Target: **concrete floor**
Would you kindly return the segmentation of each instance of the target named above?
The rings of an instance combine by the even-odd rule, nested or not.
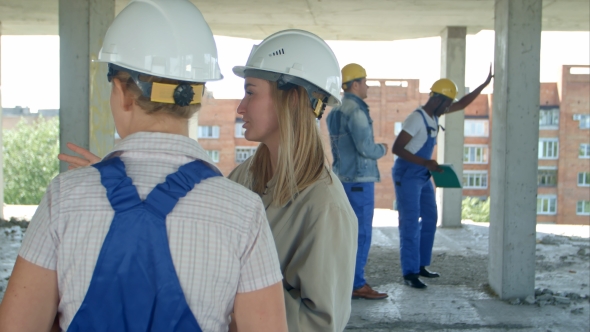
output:
[[[367,281],[376,289],[389,294],[389,298],[381,301],[352,300],[352,316],[346,330],[374,332],[395,331],[584,331],[590,331],[590,304],[588,299],[561,306],[553,305],[512,305],[495,297],[487,285],[487,267],[488,225],[464,221],[463,227],[456,229],[438,229],[435,241],[431,270],[441,272],[441,278],[425,280],[430,286],[425,290],[413,289],[402,284],[399,266],[399,239],[397,225],[397,213],[389,210],[376,210],[373,233],[372,247],[366,270]],[[590,227],[584,226],[538,225],[537,230],[537,254],[536,287],[548,288],[556,292],[574,292],[582,296],[589,296],[590,272],[590,252],[586,254],[590,247]]]
[[[375,332],[394,331],[532,331],[589,331],[588,302],[576,306],[583,307],[583,314],[573,314],[570,308],[564,308],[552,306],[539,307],[532,305],[526,305],[514,306],[490,297],[485,294],[463,287],[450,286],[430,287],[425,291],[415,290],[400,284],[389,284],[378,288],[382,291],[386,291],[391,297],[385,301],[353,301],[353,311],[346,331],[357,331]]]

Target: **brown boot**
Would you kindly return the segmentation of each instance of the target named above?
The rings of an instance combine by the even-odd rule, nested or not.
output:
[[[364,286],[358,289],[352,291],[352,299],[359,299],[361,298],[371,300],[375,300],[384,299],[388,297],[389,296],[385,293],[380,293],[374,290],[367,284],[364,285]]]

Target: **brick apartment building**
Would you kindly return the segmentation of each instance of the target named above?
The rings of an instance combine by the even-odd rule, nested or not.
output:
[[[562,66],[561,81],[554,83],[542,83],[540,93],[538,195],[537,222],[567,224],[590,224],[590,83],[589,66]],[[218,100],[207,97],[198,115],[198,128],[191,136],[198,136],[201,144],[209,153],[224,175],[228,175],[237,165],[253,154],[258,144],[246,140],[243,136],[241,119],[236,112],[240,100]],[[492,100],[492,95],[480,95],[465,111],[463,196],[486,198],[490,195]],[[386,142],[390,149],[406,117],[428,99],[428,93],[419,93],[419,81],[415,79],[370,79],[367,101],[372,116],[376,142]],[[376,207],[392,209],[395,196],[391,176],[394,157],[390,151],[378,162],[382,180],[375,187]],[[13,109],[3,109],[3,130],[12,129],[21,117],[32,122],[41,114],[46,118],[58,115],[58,110],[41,110],[37,113],[32,113],[26,108],[17,107]],[[331,164],[331,155],[325,119],[329,109],[320,122],[320,129],[328,158]]]
[[[590,224],[590,83],[589,66],[563,66],[560,82],[541,84],[539,126],[539,155],[537,221],[545,223],[574,224]],[[198,133],[199,141],[217,163],[222,172],[227,175],[240,163],[254,153],[257,144],[243,139],[242,124],[236,112],[240,100],[221,100],[209,99],[199,113],[199,124]],[[464,169],[463,182],[463,195],[485,198],[490,194],[492,101],[492,95],[480,95],[465,111]],[[419,81],[415,79],[370,79],[367,101],[372,116],[376,142],[385,142],[391,148],[405,118],[428,99],[428,93],[419,93]],[[394,157],[389,150],[378,162],[382,180],[375,187],[376,208],[392,208],[395,197],[391,176]],[[322,119],[320,128],[328,158],[331,159],[328,134],[326,123]]]

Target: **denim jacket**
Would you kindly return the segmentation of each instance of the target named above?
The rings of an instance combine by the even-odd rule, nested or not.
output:
[[[350,93],[345,93],[341,106],[333,109],[329,114],[327,118],[327,124],[330,136],[331,146],[333,158],[333,171],[339,178],[343,182],[380,182],[380,176],[377,164],[377,160],[385,155],[385,146],[382,144],[375,144],[372,124],[373,122],[369,115],[368,105],[359,97]]]

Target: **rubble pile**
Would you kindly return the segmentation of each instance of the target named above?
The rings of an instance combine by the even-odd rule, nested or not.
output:
[[[582,295],[572,292],[555,292],[550,289],[544,288],[535,288],[535,296],[529,296],[524,299],[514,298],[507,301],[510,305],[536,305],[539,307],[543,307],[548,305],[557,306],[564,308],[568,308],[572,305],[575,305],[585,301],[590,301],[590,297],[587,295]],[[571,310],[571,314],[584,314],[584,307],[578,307]]]

